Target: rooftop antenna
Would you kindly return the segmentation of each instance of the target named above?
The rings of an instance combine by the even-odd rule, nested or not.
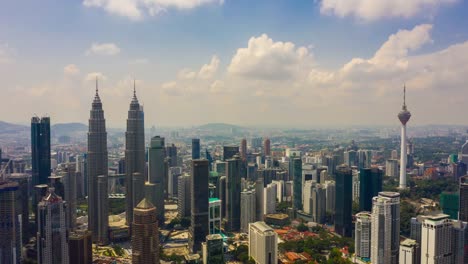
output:
[[[98,96],[98,77],[96,74],[96,96]]]

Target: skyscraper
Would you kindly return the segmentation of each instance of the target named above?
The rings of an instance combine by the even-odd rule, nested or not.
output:
[[[336,175],[335,207],[335,231],[339,234],[343,236],[350,237],[352,236],[352,175],[352,170],[347,166],[339,166]]]
[[[404,241],[400,243],[399,258],[399,263],[406,264],[419,264],[420,262],[420,246],[415,240],[409,239],[405,239]]]
[[[92,252],[92,237],[90,231],[82,231],[80,232],[72,232],[69,236],[69,264],[92,264],[93,259]]]
[[[278,263],[278,257],[277,259],[278,249],[278,242],[277,235],[273,229],[264,222],[257,222],[249,224],[249,255],[256,263],[261,264],[274,264]]]
[[[247,156],[247,141],[244,137],[241,141],[241,148],[240,152],[242,160],[246,160]]]
[[[256,200],[255,198],[256,204],[256,220],[259,221],[263,221],[264,213],[265,215],[264,208],[264,182],[263,178],[258,178],[255,184],[255,192]]]
[[[264,214],[272,214],[276,212],[276,204],[277,190],[278,186],[274,183],[269,183],[264,189]]]
[[[21,249],[20,226],[19,219],[17,216],[17,205],[16,200],[18,188],[18,183],[14,182],[2,181],[0,179],[0,250],[0,263],[5,263],[20,264]]]
[[[404,93],[402,110],[399,112],[398,117],[402,125],[401,130],[401,141],[400,164],[400,179],[399,188],[404,190],[407,186],[406,185],[406,175],[407,153],[407,148],[406,125],[409,120],[411,116],[411,114],[407,109],[406,102],[405,97],[406,99],[406,87],[404,87]]]
[[[193,138],[192,141],[192,160],[199,159],[200,159],[200,139],[196,138]]]
[[[249,224],[255,222],[256,220],[256,202],[255,191],[250,191],[244,190],[241,194],[241,232],[248,233],[249,228]]]
[[[93,240],[100,244],[108,244],[108,212],[106,204],[108,203],[107,192],[108,161],[107,140],[107,135],[103,108],[101,100],[98,93],[98,84],[96,79],[96,92],[90,113],[88,139],[87,167],[88,183],[88,229],[92,232]],[[101,190],[99,190],[98,177],[100,176],[104,177],[101,181]],[[102,186],[104,183],[105,187]]]
[[[400,225],[400,194],[396,192],[380,192],[379,195],[373,198],[372,219],[371,228],[372,232],[371,255],[371,263],[392,264],[398,264],[399,258]]]
[[[335,190],[336,190],[335,181],[327,181],[325,182],[326,194],[326,212],[330,214],[334,215],[335,211],[335,201],[336,197]]]
[[[468,222],[468,175],[464,176],[459,179],[459,220],[466,222]]]
[[[232,159],[227,159],[226,180],[226,217],[227,221],[226,225],[226,229],[232,232],[235,231],[239,231],[240,229],[241,194],[242,189],[241,184],[241,177],[240,173],[241,165],[241,161],[238,155],[234,155]]]
[[[132,264],[148,264],[159,263],[159,235],[157,215],[156,209],[150,201],[143,199],[136,206],[133,211],[134,214],[132,226]]]
[[[54,188],[49,188],[49,193],[38,203],[38,214],[39,220],[38,224],[37,241],[38,263],[41,264],[69,264],[69,257],[66,220],[65,203],[60,196],[54,193]]]
[[[370,259],[371,255],[371,216],[371,212],[361,212],[356,214],[355,233],[355,251],[358,258],[366,259]]]
[[[40,118],[38,117],[33,117],[31,120],[31,145],[32,167],[32,179],[34,185],[43,184],[47,184],[51,171],[51,159],[50,124],[50,117],[44,117]]]
[[[181,218],[190,216],[191,212],[191,200],[190,202],[191,197],[190,190],[191,192],[190,183],[190,176],[188,175],[183,175],[178,178],[178,204],[177,202],[178,208],[178,217]]]
[[[165,157],[166,157],[165,150],[165,139],[162,137],[156,136],[151,139],[150,147],[148,152],[149,160],[148,164],[149,170],[149,182],[155,185],[157,190],[155,194],[151,203],[155,205],[160,225],[163,225],[164,221],[164,188],[166,180]]]
[[[130,104],[127,121],[127,129],[125,135],[125,164],[126,184],[125,188],[126,192],[126,221],[129,226],[133,221],[133,209],[141,199],[134,201],[134,191],[133,184],[134,186],[133,173],[140,173],[143,177],[145,174],[146,163],[145,154],[145,146],[144,123],[144,116],[143,109],[138,100],[136,94],[135,81],[134,86],[133,97]],[[142,190],[144,189],[144,180],[136,182],[140,186],[136,186],[137,189]]]
[[[372,198],[378,195],[378,193],[382,191],[383,175],[382,169],[374,168],[365,168],[360,170],[359,181],[360,186],[359,191],[359,205],[360,211],[372,211]]]
[[[422,226],[421,255],[421,263],[424,264],[449,263],[453,263],[452,236],[452,224],[448,215],[443,214],[439,214],[428,217],[423,220]]]
[[[290,171],[293,181],[294,184],[293,189],[293,208],[296,210],[301,210],[303,209],[302,198],[302,162],[301,158],[291,158],[290,163]]]
[[[76,163],[66,163],[62,171],[58,172],[57,174],[62,177],[64,189],[64,195],[63,199],[67,202],[66,210],[66,214],[67,228],[74,229],[76,225],[76,221],[77,215],[76,216],[77,198],[76,193],[77,189],[76,169]]]
[[[189,247],[191,252],[194,253],[201,251],[201,244],[209,233],[209,190],[208,186],[209,176],[209,165],[208,160],[204,159],[192,160],[191,194],[191,225],[189,229]]]
[[[464,162],[462,163],[468,164],[468,139],[463,146],[462,144],[462,146],[459,156],[459,161]]]
[[[264,141],[264,155],[267,156],[271,156],[271,142],[269,138],[266,138]]]
[[[319,184],[315,184],[312,189],[311,202],[312,213],[312,217],[313,221],[320,224],[324,224],[326,220],[326,190],[323,185]]]
[[[223,146],[223,160],[226,161],[233,158],[235,155],[239,154],[239,147],[237,146]]]
[[[223,237],[219,234],[211,234],[206,237],[206,242],[203,243],[203,263],[206,264],[220,264],[225,263],[224,259],[223,244]]]
[[[166,147],[166,154],[169,159],[170,157],[170,167],[177,167],[178,165],[177,147],[173,144],[171,145]]]

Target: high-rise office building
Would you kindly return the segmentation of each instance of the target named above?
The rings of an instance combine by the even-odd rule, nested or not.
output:
[[[464,145],[463,143],[459,156],[459,161],[462,161],[463,163],[468,164],[468,139]]]
[[[224,219],[226,216],[226,197],[227,193],[226,176],[221,176],[220,178],[219,176],[218,187],[218,191],[219,197],[217,197],[221,199],[221,206],[222,210],[221,213],[221,217]]]
[[[159,223],[162,225],[164,224],[164,191],[166,184],[166,170],[165,159],[166,155],[165,150],[165,139],[162,137],[156,136],[152,138],[151,137],[151,141],[148,153],[149,182],[155,185],[156,191],[153,198],[155,199],[150,201],[156,208]]]
[[[459,194],[456,192],[442,192],[440,195],[440,206],[444,214],[448,214],[449,215],[451,219],[458,219],[459,209]]]
[[[265,215],[264,208],[264,182],[263,178],[258,178],[255,184],[255,193],[256,199],[255,197],[256,205],[256,220],[259,221],[263,221],[264,213]]]
[[[393,264],[398,264],[399,258],[400,225],[400,194],[396,192],[380,192],[379,195],[373,198],[372,218],[371,229],[372,227],[371,261],[372,263]]]
[[[240,230],[240,214],[241,208],[240,201],[242,188],[241,187],[241,177],[240,173],[241,165],[241,161],[238,155],[234,155],[232,159],[227,159],[226,180],[226,223],[225,228],[231,232]]]
[[[191,203],[190,198],[191,200],[190,176],[188,175],[183,175],[178,178],[178,215],[179,218],[189,217],[191,213]]]
[[[377,168],[366,168],[360,170],[359,181],[360,186],[359,191],[359,205],[360,211],[372,211],[372,201],[373,197],[377,196],[382,190],[383,178],[383,171]]]
[[[344,162],[347,166],[351,167],[352,166],[357,166],[357,152],[354,150],[344,151]]]
[[[421,235],[422,233],[421,242],[421,264],[451,263],[453,262],[452,238],[452,223],[450,220],[448,215],[442,214],[430,216],[423,220]]]
[[[370,212],[361,212],[356,214],[355,233],[355,249],[356,257],[366,260],[370,260],[371,254],[371,225],[372,221],[371,216],[372,216]]]
[[[138,193],[134,193],[134,189],[133,185],[136,184],[137,191],[143,191],[145,180],[135,182],[133,178],[134,173],[138,173],[143,176],[145,175],[146,164],[145,153],[144,113],[143,108],[139,103],[136,95],[135,82],[134,85],[133,97],[130,104],[127,121],[125,137],[125,172],[126,176],[125,179],[126,187],[125,185],[126,195],[125,193],[126,201],[126,223],[130,226],[133,221],[133,209],[142,199],[134,200],[134,196]],[[140,192],[142,196],[144,192]]]
[[[45,197],[38,203],[38,217],[39,219],[38,224],[37,241],[38,263],[41,264],[69,264],[69,250],[67,237],[67,233],[65,205],[65,201],[54,192],[54,188],[49,188],[49,190]]]
[[[385,174],[386,176],[391,177],[397,177],[398,175],[398,163],[399,163],[397,159],[389,159],[386,161]]]
[[[248,233],[249,228],[249,224],[255,222],[256,220],[256,195],[255,191],[251,191],[244,190],[241,194],[241,232],[246,233]]]
[[[209,198],[209,234],[216,234],[221,232],[221,221],[222,223],[221,212],[222,209],[221,204],[221,200],[217,198]]]
[[[468,263],[468,223],[458,220],[452,220],[452,239],[453,261],[454,264],[464,264]]]
[[[193,138],[192,141],[192,160],[196,159],[200,159],[200,139],[196,138]]]
[[[104,113],[101,100],[98,93],[98,85],[96,79],[96,92],[90,113],[88,139],[87,167],[88,183],[88,230],[92,231],[93,241],[102,244],[108,244],[108,213],[106,204],[108,203],[107,192],[108,161],[107,136]],[[98,177],[105,177],[101,180],[101,191],[99,186]],[[105,189],[102,185],[105,184]],[[100,201],[100,198],[105,199]]]
[[[206,242],[203,242],[203,264],[220,264],[225,263],[224,258],[223,241],[223,237],[219,234],[211,234],[206,237]]]
[[[22,243],[26,243],[30,240],[31,231],[29,223],[29,201],[30,193],[29,189],[31,185],[31,175],[27,174],[21,174],[11,174],[8,178],[9,181],[18,183],[18,187],[16,199],[17,203],[17,214],[20,220],[21,235],[22,239]]]
[[[459,179],[459,220],[466,222],[468,222],[468,175],[464,176]]]
[[[263,148],[264,152],[264,156],[271,156],[271,142],[269,138],[267,138],[264,140],[264,144]]]
[[[50,117],[44,117],[40,118],[38,117],[33,117],[31,120],[31,146],[32,168],[32,179],[34,185],[43,184],[48,184],[48,178],[51,173],[51,151],[50,128]]]
[[[226,161],[233,158],[234,156],[239,154],[239,147],[237,146],[223,146],[223,160]]]
[[[411,114],[407,109],[406,102],[406,87],[404,87],[404,94],[402,110],[399,112],[398,117],[402,125],[401,128],[401,141],[400,164],[400,180],[399,187],[400,189],[404,189],[407,187],[406,182],[406,176],[407,154],[407,148],[406,125],[409,120],[410,120]]]
[[[76,164],[74,163],[66,163],[62,171],[56,173],[62,177],[63,184],[64,188],[64,194],[63,199],[67,202],[66,210],[66,214],[67,228],[71,230],[75,229],[76,225],[76,220],[77,216],[76,211],[77,205],[77,201],[76,190],[77,192]]]
[[[415,240],[411,239],[405,239],[404,241],[400,243],[399,258],[399,262],[397,263],[406,264],[419,264],[420,262],[420,246]]]
[[[274,183],[269,183],[264,189],[264,214],[274,214],[276,211],[276,204],[277,190],[278,186]]]
[[[334,215],[335,211],[335,203],[336,195],[335,191],[336,187],[335,185],[335,181],[327,181],[325,182],[326,194],[326,212],[330,214]]]
[[[6,181],[0,181],[0,253],[0,263],[5,263],[20,264],[21,249],[20,226],[19,219],[17,215],[18,209],[16,200],[19,187],[18,182]]]
[[[335,211],[334,221],[335,225],[335,231],[339,234],[343,236],[350,237],[352,236],[352,170],[347,166],[339,166],[337,172],[336,171]]]
[[[247,141],[245,138],[241,140],[241,147],[240,152],[242,160],[246,160],[247,156]]]
[[[271,227],[264,222],[249,223],[249,256],[258,264],[274,264],[278,263],[278,257],[277,259],[278,249],[278,240],[277,235]]]
[[[311,215],[313,210],[311,201],[312,197],[313,187],[315,186],[316,182],[312,180],[307,180],[304,182],[303,193],[303,209],[304,213]]]
[[[92,239],[91,232],[87,231],[78,231],[70,233],[69,238],[69,264],[92,264],[93,259],[92,252]]]
[[[315,184],[312,189],[311,202],[312,213],[312,217],[313,221],[320,224],[324,224],[326,221],[326,190],[323,185],[319,184]]]
[[[191,192],[191,225],[189,229],[189,248],[192,253],[195,253],[201,251],[201,244],[209,233],[209,182],[209,162],[205,159],[201,159],[197,160],[192,160]]]
[[[302,197],[302,162],[301,158],[292,158],[290,161],[290,174],[292,178],[294,184],[293,189],[293,208],[296,210],[303,210]]]
[[[144,199],[139,202],[133,211],[134,214],[132,226],[132,263],[137,264],[148,264],[159,263],[159,235],[157,210],[152,203],[144,198]]]
[[[169,163],[169,167],[176,167],[178,166],[178,162],[177,147],[173,144],[171,145],[166,147],[166,152],[167,158],[171,159],[170,160]]]

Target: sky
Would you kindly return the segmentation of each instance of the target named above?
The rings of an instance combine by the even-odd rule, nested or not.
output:
[[[124,128],[135,79],[137,95],[145,110],[146,126],[188,126],[219,122],[248,126],[285,126],[294,128],[359,125],[398,126],[397,115],[402,106],[403,85],[407,88],[407,105],[412,114],[410,125],[439,124],[468,124],[466,114],[468,95],[468,2],[460,0],[163,0],[63,0],[27,1],[4,0],[0,5],[0,120],[26,124],[33,115],[50,115],[52,123],[87,122],[95,90],[95,77],[99,78],[99,90],[108,127]]]

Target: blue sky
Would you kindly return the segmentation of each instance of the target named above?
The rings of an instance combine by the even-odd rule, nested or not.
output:
[[[54,122],[86,122],[93,93],[92,77],[98,75],[101,80],[101,93],[109,126],[124,127],[126,113],[131,97],[132,79],[136,78],[140,99],[145,105],[147,124],[164,125],[191,125],[212,122],[227,122],[245,125],[273,125],[277,124],[306,127],[346,124],[397,124],[396,113],[401,107],[401,85],[408,83],[408,98],[414,124],[441,123],[466,124],[467,120],[462,120],[449,114],[464,109],[468,89],[464,80],[467,73],[468,30],[468,2],[452,0],[377,1],[367,0],[297,0],[254,1],[240,0],[89,0],[57,1],[3,1],[0,10],[0,73],[3,77],[3,94],[16,99],[0,104],[0,113],[14,112],[0,116],[0,120],[26,123],[33,114],[50,114]],[[381,49],[381,56],[374,56]]]

